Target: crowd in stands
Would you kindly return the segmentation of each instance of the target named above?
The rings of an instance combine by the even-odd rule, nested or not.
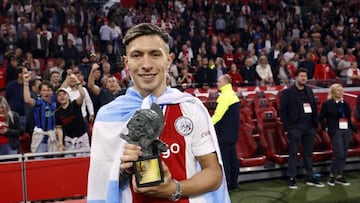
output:
[[[2,0],[0,8],[0,53],[1,73],[4,77],[0,83],[0,88],[5,90],[5,97],[13,111],[19,113],[22,129],[32,135],[34,127],[33,108],[24,101],[23,88],[27,88],[24,84],[23,70],[30,74],[29,87],[33,100],[41,97],[41,84],[46,83],[54,95],[60,87],[67,88],[71,101],[76,100],[79,95],[71,92],[77,91],[78,85],[63,86],[69,70],[77,77],[76,81],[85,89],[85,93],[81,110],[85,123],[90,126],[99,108],[124,93],[127,87],[132,85],[130,74],[123,62],[125,53],[122,37],[129,28],[141,22],[148,22],[158,25],[170,34],[170,50],[173,57],[173,63],[169,69],[169,85],[183,90],[189,87],[200,87],[205,89],[216,86],[216,82],[221,75],[228,73],[232,79],[233,86],[276,85],[288,85],[293,83],[295,70],[301,67],[308,71],[309,81],[319,86],[326,87],[335,81],[340,82],[345,86],[356,86],[360,84],[360,73],[358,62],[360,58],[359,1],[323,0],[314,1],[304,0],[268,0],[201,1],[183,0],[154,1],[150,4],[143,0],[138,0],[133,8],[125,8],[118,6],[108,8],[104,11],[95,6],[90,6],[84,1],[27,0],[19,1]]]

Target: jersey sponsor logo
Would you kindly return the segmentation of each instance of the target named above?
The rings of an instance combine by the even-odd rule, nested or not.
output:
[[[161,153],[163,158],[165,159],[169,158],[171,154],[178,154],[180,151],[180,145],[177,143],[172,143],[174,144],[169,145],[171,146],[167,145],[167,151],[162,153]]]
[[[193,130],[193,122],[188,118],[183,116],[176,119],[174,124],[175,126],[176,131],[181,135],[186,136],[190,134]]]

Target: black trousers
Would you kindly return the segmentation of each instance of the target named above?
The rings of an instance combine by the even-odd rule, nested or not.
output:
[[[314,142],[314,138],[316,133],[316,129],[312,128],[300,129],[295,128],[293,129],[288,129],[289,149],[289,155],[287,175],[290,177],[296,177],[297,173],[297,165],[298,157],[297,155],[300,143],[302,146],[302,154],[305,172],[307,177],[313,176],[312,163],[312,155]]]
[[[236,143],[219,143],[219,145],[224,166],[225,174],[228,186],[231,188],[235,188],[238,186],[238,182],[239,168],[240,167],[238,157],[237,159],[236,147]]]

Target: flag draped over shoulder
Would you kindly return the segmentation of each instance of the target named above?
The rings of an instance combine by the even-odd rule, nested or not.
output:
[[[154,102],[160,105],[173,104],[177,104],[187,102],[191,102],[200,106],[206,111],[208,110],[202,105],[200,100],[186,93],[183,93],[176,89],[168,88],[161,96],[157,98],[153,95],[143,98],[137,91],[132,88],[128,88],[126,95],[119,97],[110,103],[102,107],[98,113],[93,129],[90,165],[88,180],[88,184],[87,199],[89,203],[131,203],[132,199],[129,182],[119,186],[120,157],[123,153],[123,150],[126,143],[120,136],[120,133],[127,134],[126,124],[136,110],[150,108],[151,104]],[[223,176],[222,186],[215,191],[204,194],[208,202],[225,202],[223,203],[231,202],[229,196],[226,186],[225,176]],[[210,131],[215,144],[216,150],[220,164],[223,165],[215,131],[211,123],[210,116],[207,117]]]

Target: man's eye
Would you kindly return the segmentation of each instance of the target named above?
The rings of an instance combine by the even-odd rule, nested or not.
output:
[[[155,52],[152,54],[152,56],[157,57],[161,56],[161,53]]]

